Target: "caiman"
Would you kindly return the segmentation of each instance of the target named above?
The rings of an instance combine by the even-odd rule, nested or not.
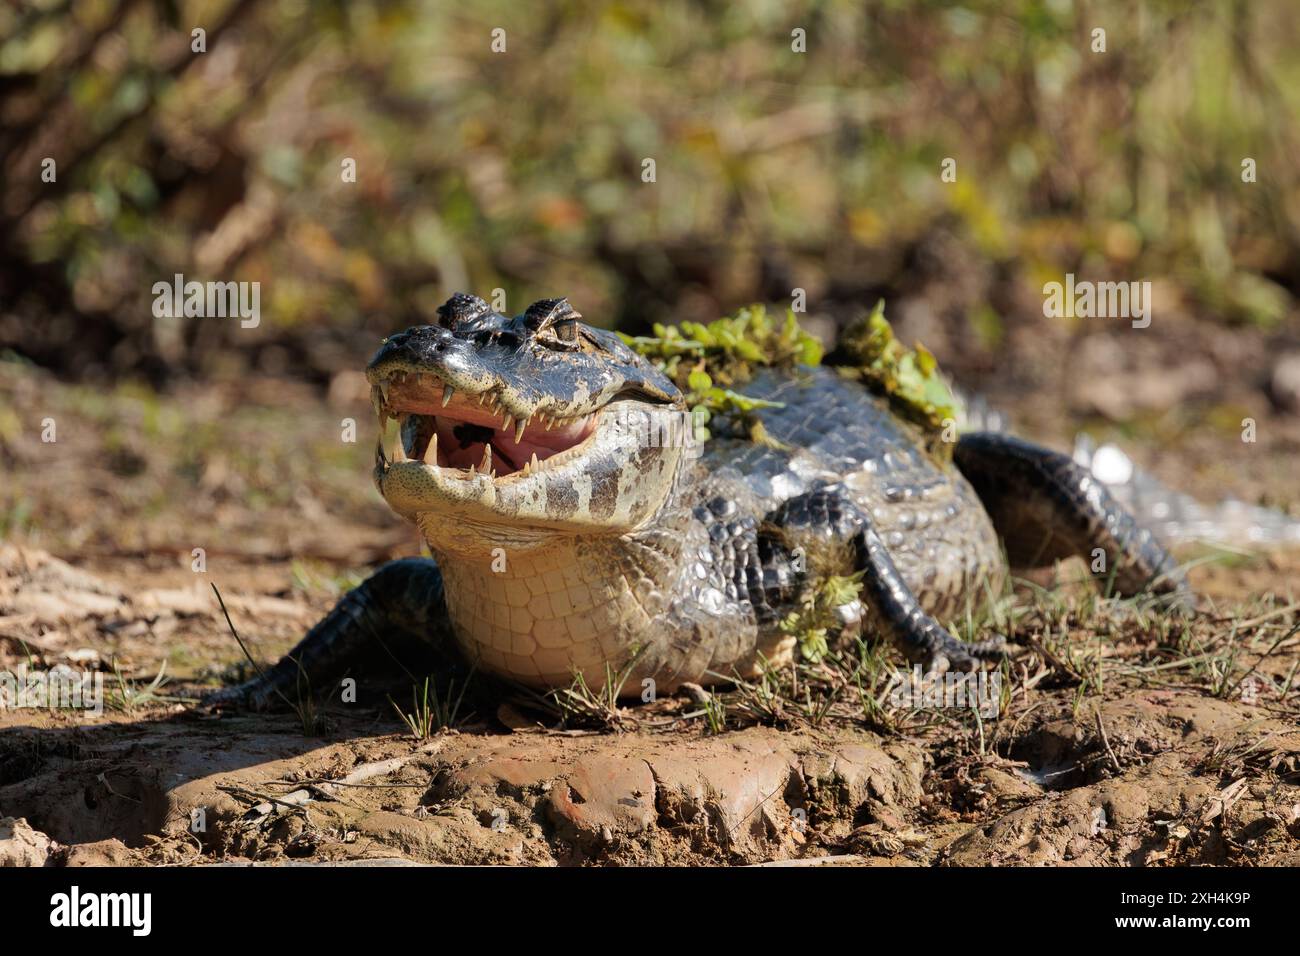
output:
[[[659,690],[745,678],[792,660],[797,638],[780,626],[822,575],[861,573],[859,599],[839,609],[846,625],[895,642],[907,658],[932,670],[974,669],[1005,654],[1004,638],[960,641],[941,625],[999,587],[1010,569],[1038,567],[1078,554],[1114,594],[1149,592],[1174,605],[1191,603],[1186,583],[1170,554],[1090,474],[1064,455],[999,433],[961,433],[949,455],[932,454],[917,427],[891,412],[888,401],[825,366],[761,367],[744,386],[745,395],[776,403],[756,411],[767,436],[763,443],[725,430],[697,443],[681,392],[661,370],[611,332],[589,326],[565,299],[543,299],[513,318],[497,313],[478,297],[461,293],[439,307],[437,324],[415,326],[386,339],[366,369],[380,428],[373,478],[387,505],[418,527],[434,557],[392,560],[353,590],[277,665],[219,697],[262,706],[305,685],[319,688],[410,639],[450,651],[482,670],[538,688],[568,687],[578,673],[595,689],[621,671],[637,694],[648,677]],[[388,421],[396,418],[398,440],[386,451],[384,437]]]

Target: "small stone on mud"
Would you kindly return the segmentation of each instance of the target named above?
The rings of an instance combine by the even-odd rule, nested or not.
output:
[[[0,867],[32,867],[45,865],[54,845],[48,836],[30,827],[25,818],[0,817]]]
[[[512,732],[534,729],[537,725],[524,716],[519,710],[509,703],[503,703],[497,708],[496,715],[498,721]]]

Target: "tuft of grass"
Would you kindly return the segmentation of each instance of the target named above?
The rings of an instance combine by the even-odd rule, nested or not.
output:
[[[629,660],[620,668],[616,669],[607,661],[604,666],[604,682],[599,689],[591,687],[582,672],[575,670],[569,687],[551,691],[544,696],[554,702],[565,724],[576,723],[593,725],[600,729],[617,731],[636,725],[637,721],[617,704],[624,687],[634,671],[637,663],[644,652],[644,648],[635,648]]]
[[[788,726],[794,718],[789,712],[789,698],[783,687],[785,677],[784,669],[775,667],[760,654],[758,677],[752,681],[734,677],[734,708],[744,722],[780,727]],[[721,697],[717,692],[712,697]]]
[[[420,686],[412,685],[412,709],[407,713],[389,696],[389,702],[410,731],[415,740],[423,741],[439,730],[456,728],[462,722],[461,709],[465,693],[469,685],[470,677],[463,683],[459,693],[452,696],[456,684],[453,680],[448,689],[448,696],[445,700],[440,697],[436,686],[427,675]]]
[[[721,695],[717,694],[708,694],[704,700],[703,705],[704,717],[709,733],[716,735],[722,733],[726,728],[726,706]]]
[[[158,693],[169,681],[165,674],[166,660],[161,663],[158,673],[148,684],[141,687],[134,681],[125,676],[117,659],[113,658],[111,664],[116,686],[107,696],[106,704],[111,708],[129,714],[134,714],[137,709],[145,705],[178,702],[180,698],[171,697]]]

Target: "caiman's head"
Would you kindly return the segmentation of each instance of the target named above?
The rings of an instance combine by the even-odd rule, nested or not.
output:
[[[513,319],[494,312],[484,300],[460,292],[438,309],[439,324],[413,327],[388,338],[366,369],[381,430],[374,478],[381,494],[395,511],[417,522],[434,548],[474,554],[500,544],[524,546],[564,534],[629,532],[654,515],[673,485],[684,452],[690,435],[681,394],[665,376],[610,332],[588,327],[565,299],[541,300]],[[390,455],[384,451],[384,426],[389,417],[397,418],[399,441]]]

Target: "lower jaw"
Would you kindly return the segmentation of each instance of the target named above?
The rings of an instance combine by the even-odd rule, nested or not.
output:
[[[441,564],[447,565],[453,561],[480,564],[496,578],[508,571],[511,560],[520,555],[546,550],[573,536],[564,532],[537,526],[512,524],[498,520],[477,520],[462,514],[456,515],[427,511],[415,515],[414,521],[424,540]]]

